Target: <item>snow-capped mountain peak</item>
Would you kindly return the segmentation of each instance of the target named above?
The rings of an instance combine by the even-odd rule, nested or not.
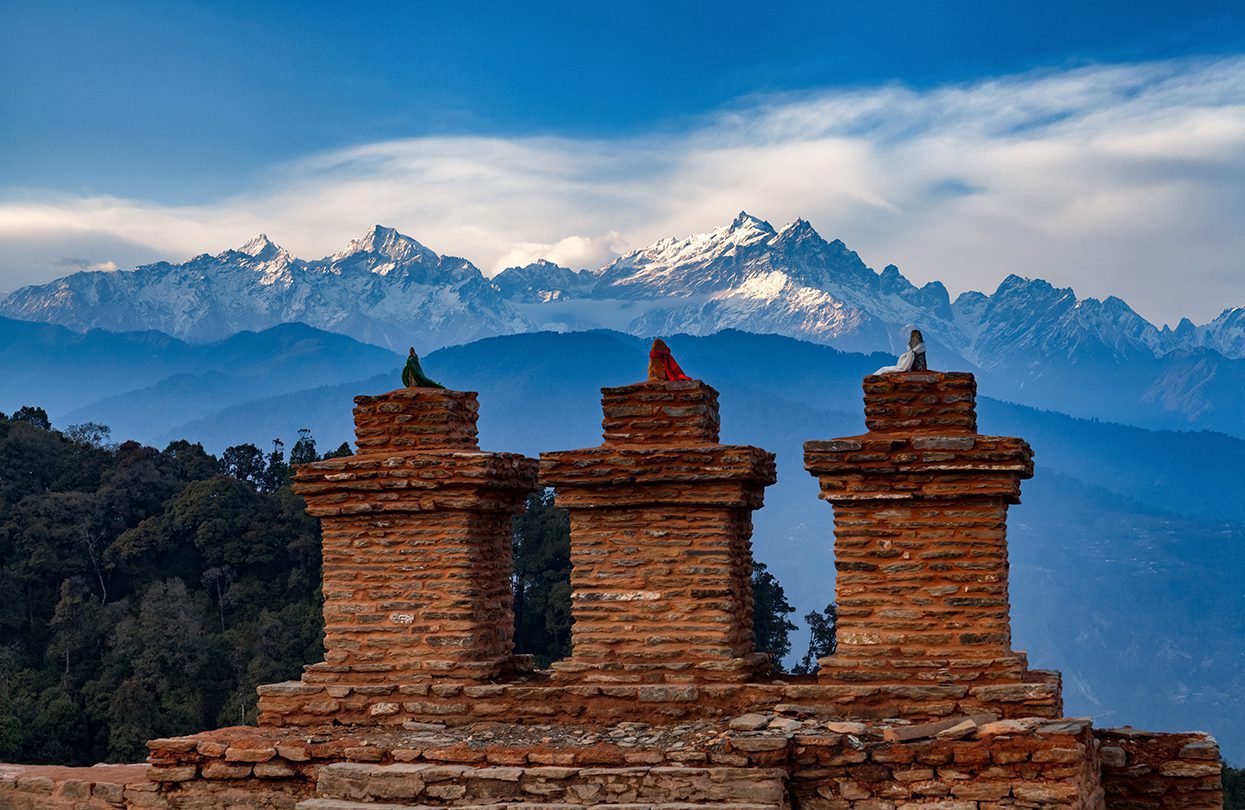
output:
[[[387,259],[392,263],[398,263],[414,261],[434,263],[441,257],[414,239],[399,232],[395,229],[376,224],[367,230],[362,236],[351,241],[344,250],[332,256],[332,260],[339,261],[349,259],[360,254],[370,254]],[[372,269],[378,272],[388,263],[382,263]]]
[[[814,229],[810,222],[801,217],[785,225],[777,233],[788,238],[821,238]]]
[[[245,254],[259,261],[271,261],[281,254],[285,253],[284,249],[272,242],[265,233],[260,233],[236,249],[237,252]]]

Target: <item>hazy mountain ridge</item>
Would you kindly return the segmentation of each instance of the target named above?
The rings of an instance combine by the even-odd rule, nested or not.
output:
[[[196,414],[204,416],[232,404],[372,374],[398,366],[402,359],[394,352],[300,324],[286,324],[259,332],[241,332],[211,345],[188,343],[158,332],[118,333],[98,329],[81,333],[59,326],[0,318],[0,402],[0,410],[9,411],[26,404],[43,406],[60,426],[93,420],[110,425],[118,436],[151,440],[159,436],[159,427],[180,424]]]

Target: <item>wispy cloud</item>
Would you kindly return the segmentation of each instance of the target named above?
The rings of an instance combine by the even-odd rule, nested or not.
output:
[[[0,289],[59,275],[67,255],[91,264],[183,257],[236,245],[261,229],[301,256],[326,256],[374,222],[395,226],[440,252],[466,256],[488,272],[543,256],[573,266],[596,266],[622,250],[722,224],[741,208],[778,222],[804,215],[827,237],[841,237],[875,267],[894,261],[914,280],[943,279],[953,290],[992,289],[1007,272],[1043,277],[1091,295],[1119,294],[1154,319],[1209,318],[1224,306],[1245,300],[1245,58],[1078,68],[919,91],[899,86],[749,99],[685,128],[614,140],[453,137],[388,141],[318,154],[271,168],[258,188],[202,205],[173,206],[109,197],[38,197],[0,203]]]

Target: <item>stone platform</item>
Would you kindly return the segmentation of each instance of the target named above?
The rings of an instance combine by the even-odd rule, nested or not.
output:
[[[807,707],[791,705],[730,718],[660,725],[628,722],[596,725],[477,723],[460,726],[409,722],[408,727],[313,729],[237,727],[151,742],[151,763],[144,777],[117,789],[99,769],[61,769],[54,779],[33,768],[0,768],[0,807],[61,809],[74,807],[269,808],[312,810],[384,810],[390,808],[475,807],[562,810],[591,807],[659,810],[797,808],[984,810],[991,808],[1220,808],[1218,747],[1203,734],[1154,735],[1129,729],[1095,730],[1087,719],[998,720],[989,715],[949,717],[934,723],[836,721],[808,713]]]

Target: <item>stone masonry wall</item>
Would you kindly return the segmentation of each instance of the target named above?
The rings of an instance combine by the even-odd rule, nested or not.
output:
[[[835,507],[838,616],[838,657],[846,658],[902,660],[916,658],[999,658],[1011,655],[1007,550],[1001,539],[1005,529],[1007,505],[998,499],[968,498],[956,500],[926,499],[917,504],[902,501],[879,509],[874,503],[844,502]]]
[[[671,381],[662,383],[644,383],[602,389],[603,421],[603,437],[605,445],[622,445],[683,446],[695,444],[714,444],[718,443],[720,423],[717,390],[699,381]]]
[[[716,391],[700,381],[671,381],[603,389],[604,443],[597,448],[541,454],[541,481],[555,488],[557,503],[570,510],[573,602],[572,655],[553,667],[560,681],[618,683],[746,680],[765,666],[765,658],[754,653],[751,582],[751,511],[761,505],[763,488],[775,480],[773,455],[756,448],[718,445],[719,422]]]
[[[1025,657],[1011,650],[1006,533],[1007,506],[1019,500],[1019,481],[1033,474],[1032,451],[1022,439],[976,435],[975,383],[971,374],[911,372],[869,376],[864,381],[867,435],[805,443],[806,468],[820,479],[821,493],[835,508],[836,599],[838,608],[837,654],[822,660],[819,678],[826,683],[961,683],[1000,688],[1045,684],[1054,685],[1051,713],[1059,712],[1058,675],[1029,671]]]
[[[975,407],[976,383],[973,374],[952,372],[910,372],[897,374],[872,375],[864,379],[866,428],[871,432],[892,433],[911,433],[924,432],[976,434],[977,430]]]
[[[357,455],[304,465],[297,470],[294,489],[307,500],[309,514],[322,518],[324,571],[325,661],[307,667],[304,682],[361,684],[410,682],[434,678],[474,681],[488,680],[523,664],[513,657],[510,521],[535,485],[535,461],[516,454],[479,452],[476,440],[476,394],[428,388],[404,388],[380,396],[356,398]]]
[[[1060,676],[1030,669],[1024,653],[1011,651],[1005,514],[1032,470],[1032,452],[1021,439],[977,436],[972,375],[918,372],[865,379],[868,435],[806,444],[806,464],[835,508],[839,653],[823,660],[817,677],[772,673],[752,650],[751,515],[774,476],[774,456],[758,448],[720,445],[716,390],[698,381],[652,382],[603,391],[605,441],[599,447],[542,455],[539,472],[572,516],[573,655],[550,672],[525,671],[511,654],[509,518],[536,483],[532,460],[475,449],[475,395],[414,388],[358,400],[359,456],[303,467],[296,484],[325,529],[326,661],[309,667],[301,681],[260,686],[260,725],[152,741],[146,782],[125,784],[119,799],[89,806],[295,810],[397,810],[404,807],[718,807],[724,810],[987,810],[1047,807],[1080,810],[1153,810],[1216,807],[1221,800],[1216,744],[1207,736],[1095,730],[1087,719],[1062,719]],[[95,802],[97,786],[72,775],[59,779],[0,771],[0,805],[62,810],[69,795]]]
[[[1101,746],[1102,779],[1106,793],[1106,807],[1110,810],[1158,810],[1168,808],[1218,810],[1224,806],[1219,749],[1214,739],[1202,733],[1160,734],[1127,728],[1097,730],[1095,734]]]
[[[435,449],[474,450],[478,448],[477,434],[478,402],[476,393],[426,388],[402,388],[377,396],[360,396],[355,398],[354,418],[358,453],[371,455]]]

